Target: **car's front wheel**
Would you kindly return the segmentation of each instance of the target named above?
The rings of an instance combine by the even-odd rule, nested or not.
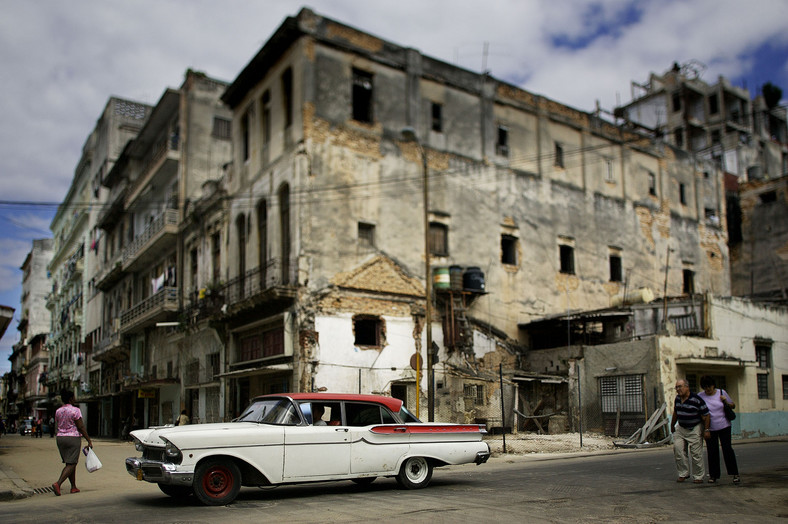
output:
[[[195,495],[204,505],[217,506],[229,504],[237,497],[241,487],[241,476],[239,468],[233,461],[226,459],[207,459],[196,468],[193,486]]]
[[[192,488],[188,486],[179,486],[164,484],[159,483],[158,486],[163,493],[171,497],[178,498],[183,498],[187,497],[192,494]]]
[[[399,473],[396,478],[398,483],[403,487],[409,489],[418,489],[426,487],[429,483],[434,469],[427,459],[420,457],[410,457],[402,465]]]

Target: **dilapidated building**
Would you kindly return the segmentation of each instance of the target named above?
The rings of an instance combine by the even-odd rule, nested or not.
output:
[[[669,295],[730,292],[724,193],[719,168],[679,149],[494,78],[462,69],[305,10],[285,21],[221,96],[232,110],[233,162],[222,182],[229,198],[228,221],[221,237],[222,286],[216,290],[216,320],[224,326],[226,356],[221,375],[228,414],[240,410],[251,395],[291,390],[380,392],[404,398],[409,406],[433,396],[438,420],[483,420],[500,425],[499,371],[511,379],[529,370],[523,355],[529,341],[519,326],[560,312],[604,308],[634,289],[658,289]],[[428,349],[433,353],[434,389],[430,396],[420,354],[426,357]],[[504,388],[507,410],[516,404],[510,388]],[[425,286],[434,286],[431,303],[425,304]],[[427,348],[429,337],[438,348]],[[425,260],[425,236],[430,258]]]

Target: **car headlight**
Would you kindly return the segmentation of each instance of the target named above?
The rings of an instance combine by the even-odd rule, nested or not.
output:
[[[134,444],[136,450],[140,452],[144,452],[144,446],[142,442],[136,437],[132,436]]]
[[[182,459],[182,454],[178,447],[167,439],[163,437],[159,437],[165,442],[165,456],[169,459],[174,463],[180,463]]]

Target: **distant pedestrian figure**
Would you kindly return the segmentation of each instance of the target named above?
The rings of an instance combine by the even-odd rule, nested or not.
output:
[[[37,438],[43,438],[43,419],[39,418],[36,420],[35,429],[34,427],[36,439]]]
[[[54,438],[56,430],[55,424],[55,420],[53,416],[50,416],[49,423],[49,428],[50,438]]]
[[[189,424],[190,420],[187,414],[187,410],[182,410],[182,411],[176,423],[176,425],[181,426]]]
[[[705,474],[703,455],[703,439],[710,437],[709,427],[710,423],[709,411],[704,401],[698,395],[691,392],[687,380],[679,379],[676,383],[677,396],[674,401],[674,409],[670,425],[674,440],[674,456],[678,473],[677,482],[683,482],[692,474],[694,484],[703,483]],[[691,471],[688,459],[688,452],[692,465]]]
[[[71,485],[71,493],[76,493],[80,491],[77,487],[75,481],[75,474],[81,448],[81,435],[85,438],[89,447],[93,449],[93,444],[86,430],[80,409],[74,404],[75,400],[74,392],[64,389],[61,394],[63,405],[56,411],[55,420],[57,427],[57,444],[62,460],[65,465],[57,482],[51,485],[56,496],[61,496],[61,484],[68,478]]]

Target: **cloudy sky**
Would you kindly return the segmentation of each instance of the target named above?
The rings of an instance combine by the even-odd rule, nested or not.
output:
[[[7,357],[20,336],[16,328],[20,314],[21,266],[34,238],[50,237],[49,226],[56,207],[68,190],[83,145],[110,95],[154,104],[167,87],[179,87],[187,67],[205,72],[212,77],[232,81],[286,17],[307,5],[318,13],[473,71],[489,70],[496,77],[577,108],[592,112],[597,100],[605,110],[629,101],[631,81],[646,82],[651,72],[663,73],[674,63],[700,62],[703,79],[713,84],[720,74],[755,94],[767,80],[788,91],[788,0],[559,0],[399,0],[395,2],[352,0],[314,0],[306,4],[291,0],[0,0],[0,87],[0,304],[18,309],[0,345],[0,374],[11,369]]]

